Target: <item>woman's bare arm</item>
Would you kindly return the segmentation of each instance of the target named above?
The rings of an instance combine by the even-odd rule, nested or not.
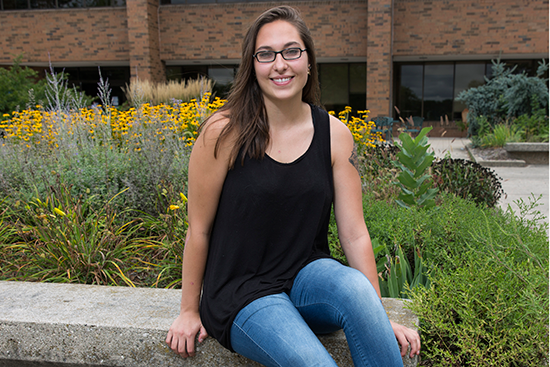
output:
[[[180,313],[178,317],[173,323],[168,333],[166,341],[172,349],[184,358],[195,354],[195,338],[198,333],[200,342],[208,336],[201,322],[199,314],[199,304],[208,250],[210,235],[222,188],[229,166],[229,156],[231,149],[231,142],[227,139],[222,143],[216,159],[213,154],[217,139],[227,122],[225,118],[214,115],[197,140],[192,151],[189,164],[188,195],[188,230],[183,258],[182,277],[182,296]]]
[[[334,207],[340,242],[350,266],[362,272],[369,280],[381,298],[375,259],[369,233],[364,220],[363,212],[362,189],[356,149],[353,138],[348,128],[336,118],[331,117],[331,144],[333,171],[335,192]],[[409,343],[411,347],[411,357],[420,352],[420,339],[417,332],[398,324],[391,322],[394,333],[401,346],[401,354],[405,356]]]

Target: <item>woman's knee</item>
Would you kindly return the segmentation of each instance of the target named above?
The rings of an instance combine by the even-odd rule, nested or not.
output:
[[[334,302],[341,304],[362,305],[376,303],[380,303],[378,295],[368,278],[361,272],[353,268],[345,266],[335,260],[329,259],[322,259],[313,262],[304,268],[298,276],[294,284],[291,294],[291,298],[293,302],[303,303],[311,302],[318,302],[325,299],[330,303]]]
[[[245,307],[236,318],[231,329],[232,348],[238,353],[248,358],[268,366],[337,366],[329,354],[292,304],[287,295],[283,294],[258,300]]]

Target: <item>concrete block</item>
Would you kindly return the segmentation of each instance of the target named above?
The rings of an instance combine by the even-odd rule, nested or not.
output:
[[[508,143],[504,145],[504,148],[507,152],[510,157],[514,159],[519,159],[523,160],[528,164],[549,164],[549,143],[532,143],[524,142],[522,143]]]
[[[181,291],[177,290],[61,284],[0,281],[0,367],[40,367],[53,366],[62,367],[129,366],[136,367],[167,366],[196,366],[207,367],[230,366],[260,366],[258,364],[226,350],[210,337],[197,347],[197,356],[184,360],[172,352],[164,342],[167,331],[179,311]],[[319,337],[339,366],[353,366],[343,331]],[[384,298],[383,302],[390,319],[415,329],[418,321],[411,311],[404,308],[402,300]],[[404,367],[417,366],[417,357],[411,359],[404,357]]]

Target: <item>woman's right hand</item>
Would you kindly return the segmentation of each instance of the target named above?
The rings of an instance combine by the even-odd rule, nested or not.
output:
[[[198,333],[199,335],[198,341],[200,343],[208,337],[208,335],[205,329],[202,325],[198,312],[194,312],[186,313],[182,312],[171,325],[167,335],[166,342],[170,347],[173,350],[182,357],[185,358],[195,355],[195,339]]]

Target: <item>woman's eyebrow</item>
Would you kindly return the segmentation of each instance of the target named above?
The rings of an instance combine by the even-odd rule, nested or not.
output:
[[[283,47],[283,49],[285,49],[292,46],[297,45],[301,47],[299,42],[295,41],[293,41],[286,43]],[[257,51],[261,49],[273,50],[273,48],[269,46],[260,46],[255,50]]]

